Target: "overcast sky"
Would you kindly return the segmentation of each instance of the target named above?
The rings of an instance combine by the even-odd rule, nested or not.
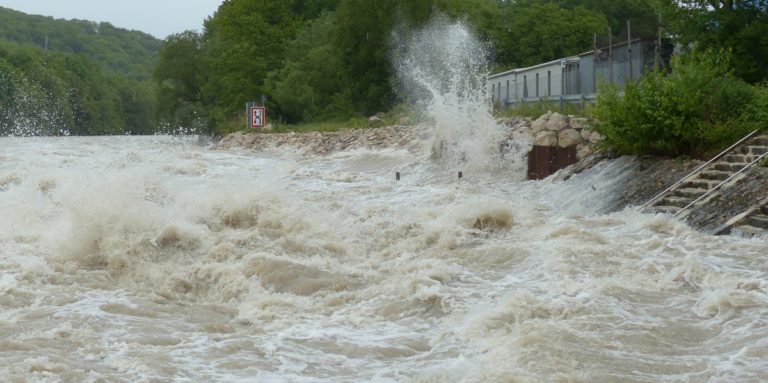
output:
[[[57,18],[90,20],[99,22],[106,21],[118,27],[143,31],[162,39],[170,34],[181,32],[185,30],[202,30],[203,20],[214,13],[223,0],[0,0],[0,6],[17,10],[25,13],[50,16]]]

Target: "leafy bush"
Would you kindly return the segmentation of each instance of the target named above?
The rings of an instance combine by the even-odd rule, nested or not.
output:
[[[563,114],[584,115],[584,107],[579,103],[565,103],[561,106],[557,101],[545,100],[537,102],[520,102],[512,106],[508,107],[495,106],[494,115],[501,117],[525,117],[536,118],[548,112],[556,111]]]
[[[627,84],[623,91],[611,85],[601,85],[596,103],[591,112],[597,123],[596,130],[606,137],[606,144],[612,149],[623,154],[648,154],[674,156],[687,155],[699,157],[707,156],[727,146],[766,122],[765,108],[767,101],[764,89],[752,86],[732,75],[730,69],[730,56],[728,52],[707,50],[674,57],[671,64],[671,73],[655,72],[647,73],[639,82]]]

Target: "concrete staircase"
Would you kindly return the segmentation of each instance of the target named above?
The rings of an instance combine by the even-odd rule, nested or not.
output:
[[[768,134],[759,135],[756,131],[749,135],[688,175],[641,207],[640,209],[667,213],[682,217],[688,214],[693,206],[703,203],[716,194],[718,190],[734,183],[744,176],[747,170],[761,161],[768,157]]]
[[[759,237],[768,238],[768,196],[762,201],[753,207],[731,219],[713,232],[716,235],[732,234],[747,237]]]

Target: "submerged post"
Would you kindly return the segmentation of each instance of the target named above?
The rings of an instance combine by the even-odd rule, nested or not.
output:
[[[462,179],[463,177],[463,173],[464,172],[460,171],[458,173],[458,179]]]
[[[400,174],[400,172],[396,172],[396,180],[399,181],[401,177]]]

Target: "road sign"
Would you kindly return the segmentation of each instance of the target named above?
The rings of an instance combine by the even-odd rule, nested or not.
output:
[[[260,128],[265,126],[266,115],[266,111],[264,107],[254,106],[250,106],[250,128]]]

